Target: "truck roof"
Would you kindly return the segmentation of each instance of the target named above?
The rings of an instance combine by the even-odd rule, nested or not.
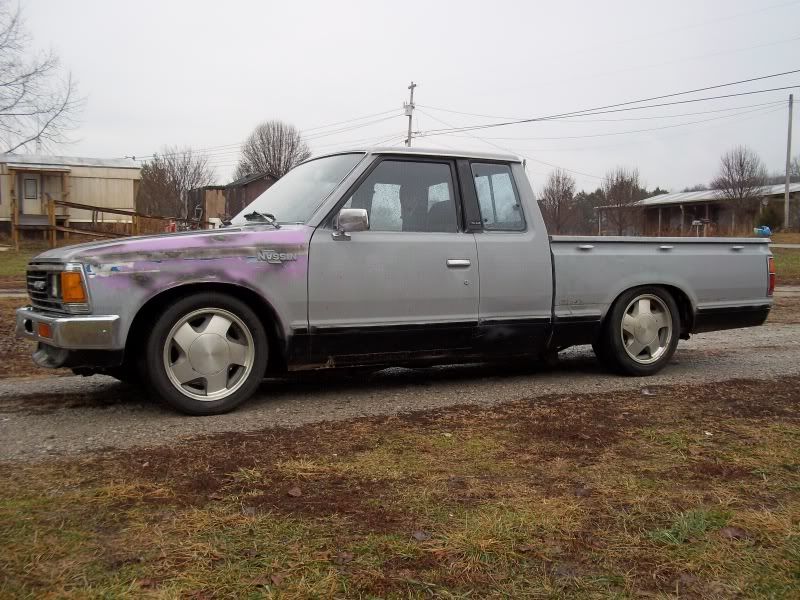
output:
[[[412,147],[414,148],[391,146],[374,146],[372,147],[361,147],[345,149],[337,151],[318,154],[313,156],[313,158],[318,158],[340,154],[356,152],[362,152],[368,154],[375,154],[415,155],[426,156],[459,157],[477,159],[493,160],[522,163],[521,158],[512,154],[508,153],[436,148]]]

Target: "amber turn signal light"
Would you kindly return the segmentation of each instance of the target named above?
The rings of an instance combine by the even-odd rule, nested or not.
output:
[[[37,328],[37,333],[39,337],[48,338],[52,338],[52,329],[50,325],[46,323],[39,322]]]
[[[86,293],[84,289],[81,274],[74,271],[66,271],[61,273],[62,302],[67,303],[86,303]]]

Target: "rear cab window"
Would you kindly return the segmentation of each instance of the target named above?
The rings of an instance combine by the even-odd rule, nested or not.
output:
[[[471,162],[471,168],[480,211],[483,229],[490,231],[524,231],[526,228],[524,216],[510,166],[505,164]]]

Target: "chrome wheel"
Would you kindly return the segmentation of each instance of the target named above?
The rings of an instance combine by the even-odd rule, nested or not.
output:
[[[669,348],[673,336],[672,315],[666,303],[660,297],[650,294],[645,294],[634,298],[628,305],[623,314],[620,327],[620,333],[623,347],[628,356],[636,362],[644,365],[656,362]]]
[[[216,308],[202,308],[185,315],[174,325],[167,336],[163,351],[164,366],[170,382],[183,394],[191,398],[203,401],[219,400],[233,394],[247,379],[253,368],[255,355],[255,345],[250,330],[240,318],[228,311]]]

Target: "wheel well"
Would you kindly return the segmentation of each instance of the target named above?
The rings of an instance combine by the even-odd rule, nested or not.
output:
[[[237,285],[210,282],[204,282],[183,285],[166,290],[149,299],[138,311],[131,324],[126,342],[125,351],[126,363],[129,357],[139,356],[149,328],[145,324],[152,322],[163,309],[164,303],[170,303],[182,298],[196,293],[213,291],[230,295],[247,304],[257,314],[263,325],[267,334],[270,350],[267,371],[271,372],[285,370],[286,364],[285,349],[286,351],[285,336],[280,326],[280,322],[274,309],[263,297],[251,290]]]
[[[645,287],[655,287],[663,289],[670,294],[678,306],[679,317],[680,321],[680,335],[681,339],[687,339],[693,324],[693,312],[691,302],[685,292],[676,286],[665,284],[654,284],[650,285],[636,286],[621,291],[610,305],[603,319],[604,324],[613,307],[622,295],[634,289]]]

